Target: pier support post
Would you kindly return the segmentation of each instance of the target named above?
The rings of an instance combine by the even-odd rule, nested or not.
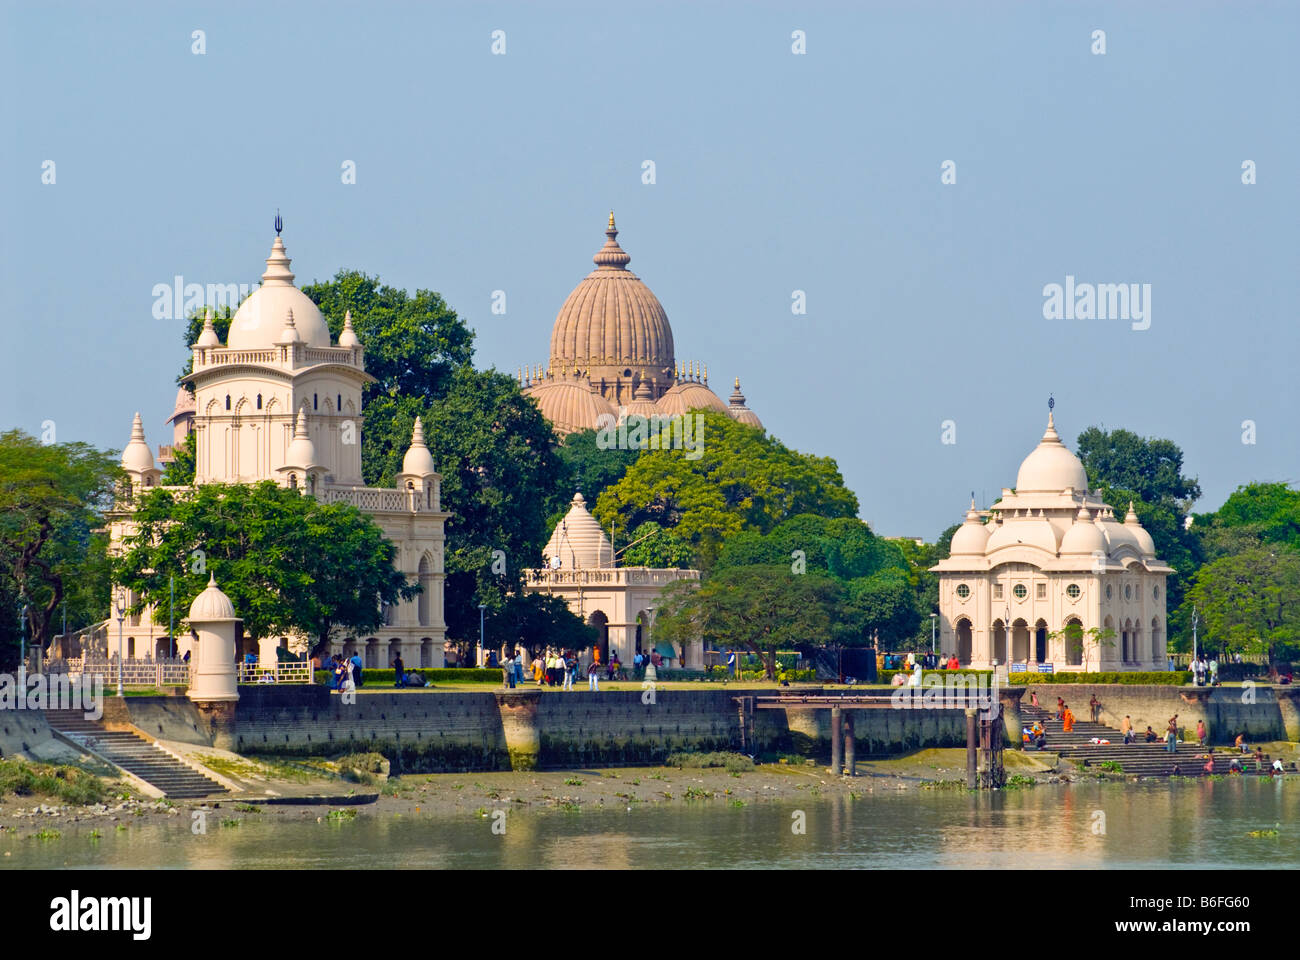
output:
[[[843,764],[842,710],[839,706],[830,708],[831,720],[831,774],[835,776],[840,775]]]
[[[978,710],[974,708],[965,708],[967,747],[966,765],[967,769],[967,789],[974,790],[978,788]]]
[[[500,716],[511,770],[533,770],[537,768],[540,757],[540,733],[537,717],[542,691],[538,689],[517,689],[508,691],[498,691],[494,693]]]
[[[1027,689],[1023,686],[1017,687],[1003,687],[997,690],[1003,723],[1003,739],[1005,744],[1019,749],[1023,747],[1022,736],[1022,724],[1020,708],[1020,703]]]
[[[852,710],[844,711],[843,719],[844,737],[844,765],[846,775],[850,777],[856,776],[855,716]]]
[[[1300,689],[1293,687],[1274,687],[1275,693],[1281,714],[1286,739],[1293,742],[1300,741]]]

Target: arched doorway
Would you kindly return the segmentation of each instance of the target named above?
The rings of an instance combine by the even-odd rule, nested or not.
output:
[[[172,657],[172,638],[164,636],[160,638],[156,641],[154,655],[156,659],[167,659]]]
[[[418,570],[418,580],[421,590],[417,599],[417,612],[418,624],[422,626],[429,626],[430,597],[432,589],[432,580],[431,567],[427,554],[420,559]]]
[[[1123,625],[1121,632],[1121,640],[1122,662],[1129,663],[1131,659],[1131,649],[1130,642],[1131,622],[1126,620]]]
[[[1034,634],[1035,660],[1040,663],[1048,661],[1048,632],[1046,622],[1041,619],[1036,622]]]
[[[602,664],[608,663],[609,651],[608,618],[603,612],[598,610],[590,615],[587,622],[598,631],[595,647],[599,652],[599,659]]]
[[[964,667],[970,664],[972,649],[972,626],[970,620],[963,617],[958,622],[956,628],[956,648],[959,664]]]
[[[1070,618],[1065,621],[1063,632],[1063,641],[1065,649],[1065,663],[1070,666],[1082,666],[1083,642],[1082,623],[1076,618]]]
[[[1012,660],[1018,663],[1027,662],[1029,658],[1029,629],[1025,620],[1017,618],[1012,627]]]
[[[1000,664],[1007,664],[1007,643],[1006,630],[1003,620],[994,620],[991,631],[992,639],[992,658]]]

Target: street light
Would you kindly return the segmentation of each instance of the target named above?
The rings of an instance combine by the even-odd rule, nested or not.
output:
[[[28,610],[28,606],[25,602],[21,608],[19,616],[20,626],[20,671],[25,672],[26,659],[25,661],[26,651],[25,645],[26,637],[26,627]]]
[[[124,587],[118,586],[115,596],[115,606],[119,625],[118,664],[118,678],[116,695],[124,698],[123,677],[124,668],[123,651],[123,627],[126,609],[126,597]]]
[[[932,612],[930,616],[932,623],[932,654],[936,651],[935,645],[937,618],[937,614]]]
[[[484,629],[486,604],[479,604],[480,616],[480,636],[478,645],[476,665],[481,668],[485,666],[484,659]]]

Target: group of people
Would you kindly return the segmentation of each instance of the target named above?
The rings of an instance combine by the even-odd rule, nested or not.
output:
[[[595,650],[591,662],[583,668],[576,650],[549,647],[537,653],[532,660],[526,663],[522,647],[517,647],[512,655],[508,654],[502,658],[503,686],[508,689],[512,689],[530,679],[539,686],[558,687],[563,690],[574,690],[574,680],[586,675],[589,691],[598,691],[600,677],[603,672],[609,680],[621,679],[621,663],[615,653],[605,665],[601,665],[599,648]]]
[[[1193,676],[1194,684],[1199,687],[1208,686],[1219,686],[1219,662],[1212,656],[1208,660],[1202,655],[1196,655],[1189,665],[1189,669]]]
[[[954,653],[946,658],[940,653],[924,653],[918,657],[914,652],[909,652],[905,655],[888,653],[880,655],[884,659],[878,664],[883,671],[896,671],[905,669],[910,672],[919,664],[923,670],[960,670],[960,664],[957,657]]]
[[[359,653],[354,653],[350,658],[340,654],[332,655],[330,659],[330,671],[329,686],[330,690],[349,691],[354,691],[363,685],[363,662]]]

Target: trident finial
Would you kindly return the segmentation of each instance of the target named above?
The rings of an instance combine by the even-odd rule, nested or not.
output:
[[[279,209],[277,207],[277,212],[275,218],[274,225],[277,236],[280,236],[283,226],[283,224]]]
[[[1055,405],[1053,396],[1049,395],[1049,399],[1048,403],[1049,411],[1050,412],[1054,410],[1054,405]]]

